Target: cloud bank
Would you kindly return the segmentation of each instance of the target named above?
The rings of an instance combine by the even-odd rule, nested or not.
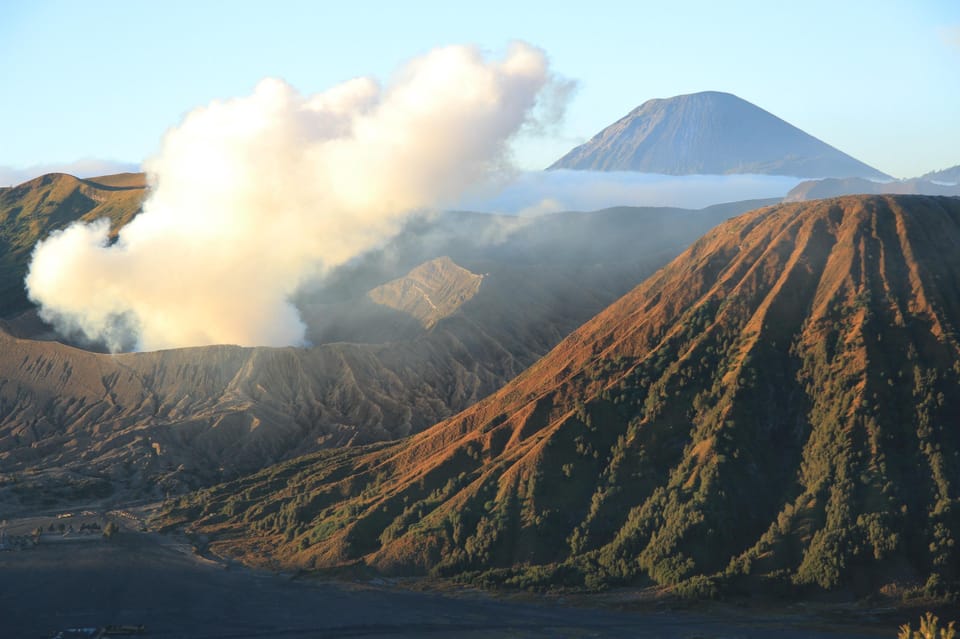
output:
[[[588,211],[620,205],[639,206],[668,206],[686,208],[702,208],[713,204],[753,199],[782,197],[805,178],[768,175],[698,175],[680,176],[626,172],[584,171],[563,169],[522,173],[497,192],[484,195],[474,194],[464,198],[458,204],[459,208],[472,211],[525,215],[533,215],[564,211]]]
[[[384,88],[370,78],[358,78],[315,95],[303,95],[280,79],[265,79],[247,97],[215,102],[192,112],[164,137],[159,155],[145,163],[153,191],[143,210],[110,244],[105,223],[76,224],[37,245],[26,281],[30,298],[41,306],[41,315],[65,331],[77,331],[116,350],[132,346],[144,350],[222,343],[249,345],[296,345],[303,342],[305,327],[290,299],[302,283],[380,244],[393,235],[412,212],[449,206],[509,166],[507,141],[534,118],[538,97],[552,82],[544,52],[518,42],[501,59],[488,60],[474,47],[456,46],[439,49],[406,64]]]

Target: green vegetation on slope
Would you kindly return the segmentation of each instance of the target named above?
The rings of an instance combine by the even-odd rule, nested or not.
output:
[[[954,620],[950,622],[945,626],[940,627],[939,618],[928,611],[920,620],[917,632],[912,630],[910,624],[905,624],[900,627],[900,632],[897,639],[954,639],[956,635],[955,624]]]
[[[111,221],[111,234],[130,221],[139,211],[147,190],[141,174],[124,174],[89,180],[82,180],[66,174],[48,174],[11,188],[0,188],[0,317],[8,317],[29,307],[23,284],[32,251],[37,242],[56,230],[61,229],[78,220],[89,221],[105,217]]]
[[[722,224],[661,271],[565,340],[525,373],[483,402],[419,435],[395,444],[308,456],[170,503],[162,521],[212,536],[214,550],[256,563],[314,568],[362,565],[387,573],[457,576],[482,583],[543,587],[660,583],[687,594],[710,596],[724,590],[848,588],[859,593],[910,587],[936,594],[957,590],[960,549],[960,354],[955,327],[960,315],[960,201],[950,198],[894,196],[847,198],[764,208]]]
[[[115,355],[96,354],[56,343],[13,337],[34,334],[21,318],[4,326],[16,329],[0,336],[0,462],[7,481],[0,481],[0,508],[28,507],[51,500],[68,501],[91,490],[116,490],[115,497],[175,494],[259,470],[264,466],[321,449],[396,439],[422,430],[479,401],[514,377],[576,328],[717,223],[754,205],[742,201],[701,210],[621,208],[589,213],[569,213],[515,221],[507,233],[505,218],[481,214],[447,214],[410,224],[390,245],[318,283],[335,294],[307,291],[298,302],[314,347],[285,349],[216,347]],[[399,288],[397,310],[376,304],[364,295],[382,283]],[[434,325],[427,330],[404,312],[426,310],[417,303],[428,298],[438,309],[420,316]],[[502,231],[497,242],[477,240]],[[393,284],[411,262],[417,267]],[[437,258],[437,253],[455,255],[458,261]]]

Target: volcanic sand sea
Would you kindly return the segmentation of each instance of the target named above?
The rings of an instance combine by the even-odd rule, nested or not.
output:
[[[869,630],[831,631],[805,628],[784,617],[717,618],[676,611],[628,613],[567,606],[556,600],[547,602],[509,601],[474,592],[454,596],[399,588],[384,582],[330,582],[228,566],[197,557],[180,538],[126,530],[107,542],[45,543],[27,550],[0,553],[0,636],[11,639],[43,637],[63,628],[115,624],[145,624],[149,637],[190,638],[286,637],[294,639],[312,637],[532,637],[732,638],[749,639],[772,636],[784,639],[864,639],[881,635]]]

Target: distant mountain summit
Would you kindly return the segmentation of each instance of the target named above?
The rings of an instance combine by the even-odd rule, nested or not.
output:
[[[555,162],[549,169],[564,169],[614,171],[631,171],[677,175],[700,174],[767,174],[803,177],[856,177],[886,179],[890,177],[806,133],[772,114],[732,94],[709,91],[663,99],[649,100]]]

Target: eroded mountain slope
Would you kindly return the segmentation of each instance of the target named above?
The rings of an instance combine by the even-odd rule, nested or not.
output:
[[[868,593],[890,584],[956,588],[960,495],[960,253],[960,199],[919,196],[868,196],[769,207],[729,220],[584,326],[504,388],[460,414],[402,442],[307,456],[171,503],[164,520],[213,537],[212,549],[256,563],[313,568],[361,564],[389,573],[467,574],[488,581],[541,585],[622,583],[649,580],[706,592],[719,587],[850,587]]]
[[[103,488],[153,495],[203,485],[253,471],[271,463],[319,449],[393,439],[417,432],[480,400],[531,364],[571,331],[714,224],[750,204],[742,203],[698,211],[621,209],[523,222],[498,242],[483,244],[434,226],[402,236],[383,261],[362,272],[345,275],[339,306],[340,334],[356,344],[333,340],[331,331],[313,347],[278,349],[223,347],[112,355],[95,354],[53,342],[30,341],[0,334],[0,469],[18,482],[34,471],[67,473],[53,478],[54,483],[95,481]],[[412,280],[430,272],[434,289],[455,293],[484,273],[483,285],[427,328],[401,311],[380,306],[355,292],[363,281],[385,282],[402,261],[431,251],[453,252],[468,268],[449,260],[413,269]],[[330,304],[302,304],[309,326],[320,325],[329,316]],[[48,487],[39,486],[13,497],[24,503],[49,496]],[[502,222],[490,216],[476,219],[470,230],[499,228]],[[582,228],[593,234],[585,243]]]

